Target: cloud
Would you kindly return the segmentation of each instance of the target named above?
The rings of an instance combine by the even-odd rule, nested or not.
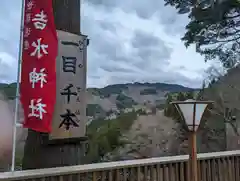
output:
[[[0,82],[11,82],[16,80],[17,64],[19,46],[20,24],[20,19],[21,15],[20,11],[21,7],[21,1],[13,0],[14,1],[9,1],[3,0],[2,2],[1,0],[0,15],[0,22],[1,26],[0,35]]]
[[[1,53],[0,51],[0,81],[4,83],[8,83],[10,81],[14,81],[16,78],[16,73],[15,73],[17,69],[16,59],[9,55],[9,54],[3,52]]]
[[[178,33],[182,33],[184,32],[184,28],[187,23],[189,20],[187,19],[187,15],[183,15],[179,16],[174,8],[168,6],[164,6],[165,2],[162,0],[163,1],[155,0],[148,0],[150,1],[142,0],[135,0],[131,1],[125,0],[120,1],[116,0],[88,0],[87,2],[91,3],[93,6],[102,7],[106,9],[106,11],[113,11],[118,8],[127,13],[135,13],[139,18],[148,20],[155,16],[162,25],[165,25],[165,29],[166,33],[168,33],[172,35]]]
[[[146,32],[138,30],[134,32],[134,36],[131,43],[133,48],[136,50],[138,59],[140,60],[134,65],[140,68],[144,67],[148,67],[155,66],[156,61],[161,62],[161,64],[166,66],[169,62],[168,61],[170,57],[172,52],[172,48],[165,44],[165,43],[161,38],[151,34],[147,33]]]
[[[151,0],[147,1],[143,0],[122,1],[112,0],[85,0],[82,6],[82,21],[81,25],[82,32],[88,36],[90,40],[90,44],[88,48],[88,86],[101,87],[110,84],[133,82],[158,82],[177,83],[192,87],[200,87],[202,78],[201,72],[207,68],[201,56],[196,54],[193,46],[187,50],[184,46],[180,39],[184,32],[184,28],[188,21],[187,16],[179,16],[173,8],[165,7],[163,1],[155,0]],[[0,82],[10,82],[16,80],[19,35],[20,17],[21,2],[17,0],[8,1],[2,0],[0,10],[0,22],[2,26],[0,34]]]

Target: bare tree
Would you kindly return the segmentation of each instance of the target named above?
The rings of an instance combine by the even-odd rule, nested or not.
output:
[[[208,109],[212,116],[216,115],[216,119],[221,119],[224,121],[226,129],[226,136],[227,142],[233,142],[236,146],[239,142],[236,145],[236,139],[239,140],[240,135],[240,131],[238,128],[238,124],[240,116],[240,85],[239,81],[240,71],[240,67],[237,67],[227,71],[225,75],[221,73],[217,74],[216,75],[217,70],[215,71],[211,71],[215,73],[215,75],[210,74],[209,79],[213,77],[217,79],[217,81],[204,90],[204,95],[205,99],[210,99],[214,101],[214,106],[212,109]]]
[[[214,105],[214,109],[208,109],[212,114],[217,115],[223,118],[225,122],[231,125],[236,135],[240,135],[240,134],[235,125],[237,117],[237,112],[239,111],[240,113],[240,85],[238,79],[239,74],[240,76],[240,68],[238,67],[228,70],[225,69],[221,67],[212,66],[210,67],[209,67],[205,73],[208,75],[206,81],[207,82],[209,83],[215,80],[217,81],[216,85],[212,86],[206,91],[209,95],[206,97],[212,98],[215,103]]]
[[[212,65],[214,66],[210,66],[205,72],[206,76],[205,83],[209,84],[210,83],[214,80],[216,81],[217,80],[221,77],[225,75],[223,74],[226,74],[226,69],[222,67],[216,66]]]
[[[208,112],[209,110],[212,114],[217,115],[223,118],[225,123],[230,124],[234,132],[237,136],[240,136],[240,134],[237,127],[236,120],[237,119],[236,115],[236,111],[240,111],[237,107],[228,106],[229,103],[226,101],[224,101],[224,97],[222,92],[220,91],[219,91],[217,100],[214,101],[216,101],[215,104],[214,109],[209,109],[208,107]],[[240,95],[240,92],[239,93]]]

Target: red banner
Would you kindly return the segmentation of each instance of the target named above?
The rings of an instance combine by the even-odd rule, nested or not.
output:
[[[25,0],[24,20],[23,39],[22,62],[21,76],[20,93],[20,99],[23,106],[25,119],[24,122],[24,127],[40,132],[51,132],[51,126],[56,98],[56,61],[58,45],[56,29],[54,23],[52,0]]]

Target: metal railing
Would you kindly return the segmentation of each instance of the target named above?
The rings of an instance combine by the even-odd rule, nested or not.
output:
[[[3,181],[71,181],[190,181],[188,177],[188,155],[181,155],[183,156],[178,156],[154,158],[134,160],[115,162],[110,162],[93,164],[73,166],[31,170],[11,172],[0,173],[0,180]],[[198,181],[240,181],[240,150],[235,151],[231,151],[210,153],[198,154]]]

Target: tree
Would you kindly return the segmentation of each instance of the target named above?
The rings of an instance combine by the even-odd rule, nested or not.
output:
[[[170,104],[173,100],[173,98],[171,94],[169,94],[171,93],[167,94],[167,97],[165,105],[164,114],[165,116],[169,116],[173,114],[173,109],[174,107]]]
[[[194,99],[194,92],[192,91],[188,91],[190,92],[186,92],[185,98],[188,99]]]
[[[216,96],[215,102],[214,109],[207,109],[211,114],[220,116],[221,117],[224,119],[225,123],[229,124],[232,128],[234,132],[237,136],[240,136],[240,130],[239,132],[236,123],[236,111],[240,111],[240,109],[236,107],[230,105],[229,101],[223,99],[227,99],[224,97],[224,93],[222,91],[218,91],[217,95]]]
[[[240,133],[239,128],[238,130],[239,125],[238,121],[239,115],[239,108],[235,105],[236,106],[232,106],[236,103],[234,103],[230,100],[228,95],[226,95],[226,92],[218,89],[215,89],[211,94],[215,94],[212,99],[215,103],[213,107],[209,107],[206,112],[205,115],[209,117],[212,117],[219,122],[214,124],[216,125],[214,126],[210,129],[203,128],[203,130],[207,131],[205,135],[206,138],[212,137],[211,138],[216,140],[220,137],[219,135],[223,133],[223,131],[217,132],[220,131],[215,128],[219,126],[223,121],[224,125],[225,125],[224,130],[226,142],[226,149],[237,149],[239,148],[238,144]],[[228,93],[231,92],[232,94],[236,94],[236,90],[230,89],[232,88],[228,87]],[[234,91],[235,93],[232,93],[232,92]],[[239,103],[239,100],[234,101],[238,101]],[[213,89],[213,87],[210,88]]]
[[[130,129],[133,123],[137,118],[137,113],[135,112],[131,112],[129,113],[124,113],[115,119],[112,120],[108,122],[104,122],[96,128],[97,127],[89,127],[88,129],[89,145],[89,150],[86,156],[86,159],[88,163],[96,162],[100,162],[107,154],[113,152],[115,149],[124,145],[128,142],[122,140],[122,135]]]
[[[204,89],[206,88],[206,83],[207,82],[203,81],[202,86],[199,92],[198,92],[196,96],[196,100],[203,100]]]
[[[221,77],[223,77],[225,73],[227,73],[226,69],[221,67],[217,67],[213,65],[214,66],[210,66],[205,72],[207,75],[207,79],[206,77],[205,82],[209,84],[213,84],[218,81]]]
[[[179,92],[177,95],[177,99],[176,97],[177,101],[185,101],[186,99],[185,95],[183,94],[185,93]]]
[[[169,104],[173,101],[175,101],[172,95],[173,94],[168,94],[167,97],[165,105],[164,114],[165,116],[170,117],[178,121],[181,121],[181,116],[180,116],[178,111],[173,104]],[[178,92],[176,99],[177,101],[181,100],[185,100],[184,94],[181,91],[179,94]]]
[[[226,128],[227,148],[232,149],[237,149],[239,148],[238,143],[239,145],[240,130],[238,129],[239,125],[240,107],[240,97],[239,76],[240,68],[236,67],[228,71],[226,75],[218,77],[214,84],[213,84],[207,88],[204,89],[203,93],[203,97],[206,99],[210,99],[214,101],[214,105],[211,109],[207,109],[207,113],[214,117],[214,119],[218,120],[219,121],[218,125],[220,124],[221,120],[224,122]]]
[[[197,0],[185,0],[181,1],[177,0],[165,0],[166,4],[173,6],[177,9],[179,14],[188,14],[190,19],[189,23],[186,27],[186,31],[182,39],[187,47],[192,44],[196,44],[196,51],[205,56],[205,61],[212,60],[220,60],[224,67],[231,68],[235,66],[239,63],[240,33],[240,5],[238,0],[227,0],[219,1],[207,0],[201,1],[197,4]]]

